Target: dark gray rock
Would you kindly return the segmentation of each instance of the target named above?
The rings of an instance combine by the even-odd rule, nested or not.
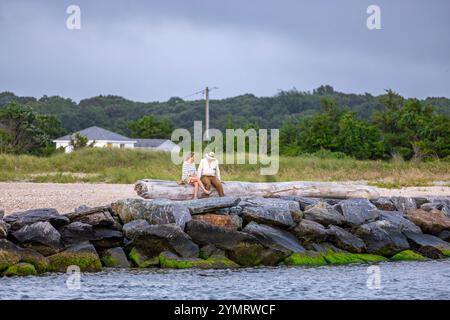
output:
[[[108,207],[98,207],[94,208],[84,208],[84,210],[80,209],[80,208],[74,212],[68,213],[64,215],[69,218],[71,222],[79,222],[91,225],[95,227],[105,227],[109,228],[115,226],[115,221],[111,215],[109,211]]]
[[[225,208],[229,208],[237,206],[240,202],[240,198],[228,197],[209,197],[211,198],[196,199],[194,200],[182,201],[183,204],[188,207],[189,210],[192,215],[196,214],[209,213],[214,213],[218,210]]]
[[[5,210],[2,208],[0,208],[0,219],[4,219],[3,218],[5,214]]]
[[[215,210],[215,214],[231,215],[235,215],[240,216],[242,215],[242,207],[240,206],[233,206],[235,207],[227,208],[220,209],[216,211]]]
[[[242,217],[247,223],[252,221],[277,227],[288,228],[293,227],[295,224],[291,211],[283,208],[273,207],[261,207],[247,206],[243,208]]]
[[[150,225],[147,221],[148,220],[141,219],[137,219],[139,220],[134,220],[124,225],[122,230],[125,236],[129,239],[131,239],[141,232]]]
[[[445,241],[450,242],[450,230],[445,230],[443,231],[437,236],[441,239]]]
[[[104,250],[110,248],[118,247],[123,245],[124,241],[123,233],[121,231],[104,228],[94,228],[94,236],[90,240],[90,241],[98,251]]]
[[[295,201],[297,201],[299,204],[301,210],[303,211],[309,206],[313,206],[322,202],[322,199],[318,198],[311,198],[299,196],[292,195],[290,196],[280,196],[280,199]]]
[[[8,233],[10,229],[10,225],[5,222],[2,220],[0,220],[0,239],[5,238],[7,238]]]
[[[400,232],[407,231],[421,233],[421,229],[416,225],[409,220],[405,218],[405,214],[403,212],[399,211],[383,211],[379,210],[379,216],[377,220],[384,220],[389,221],[392,225],[393,227],[397,228]]]
[[[92,208],[86,205],[80,205],[80,206],[74,209],[74,212],[78,213],[79,212],[83,212],[88,210]]]
[[[319,243],[321,244],[315,243],[313,243],[306,245],[306,249],[321,253],[336,252],[344,252],[344,250],[338,248],[333,245],[333,244],[325,242],[326,243]]]
[[[21,258],[21,248],[17,246],[11,242],[5,239],[0,239],[0,273],[4,270],[8,268],[10,266],[15,264],[19,262]]]
[[[365,251],[366,247],[364,241],[358,237],[343,229],[337,226],[330,225],[328,231],[329,229],[329,241],[339,248],[350,252],[357,253],[361,253]]]
[[[346,221],[343,215],[335,209],[326,203],[322,202],[318,204],[313,206],[308,206],[304,212],[304,219],[314,221],[323,225],[327,226],[331,224],[336,225],[342,225],[346,223]]]
[[[326,242],[329,235],[329,231],[321,224],[311,220],[302,219],[298,224],[291,232],[300,240],[305,243],[317,243]]]
[[[58,229],[59,233],[64,244],[73,244],[87,241],[94,238],[94,230],[92,225],[76,221],[69,224]]]
[[[379,210],[388,211],[396,211],[396,207],[392,201],[389,197],[380,197],[380,198],[372,200],[371,201]]]
[[[286,231],[275,228],[265,225],[261,225],[254,222],[249,222],[242,231],[252,235],[256,237],[264,246],[285,252],[287,256],[292,253],[301,252],[305,252],[305,249],[301,245],[297,238],[292,234]]]
[[[218,248],[212,244],[208,244],[200,248],[200,254],[198,255],[204,259],[206,259],[212,256],[225,256],[225,251],[221,249]]]
[[[192,219],[188,207],[182,202],[178,202],[165,199],[148,200],[138,199],[126,199],[115,202],[111,205],[113,210],[120,218],[123,224],[125,224],[131,221],[139,219],[145,219],[151,224],[174,224],[184,229],[186,223]]]
[[[366,243],[367,252],[384,256],[390,257],[401,251],[409,249],[409,244],[406,238],[400,230],[390,222],[385,220],[377,220],[379,221],[372,222],[359,226],[356,231],[355,235],[361,238]]]
[[[169,224],[165,225],[150,225],[144,228],[138,226],[131,232],[127,232],[127,237],[129,236],[131,240],[130,243],[127,243],[127,247],[135,247],[147,256],[149,257],[153,257],[164,251],[170,251],[187,258],[198,257],[199,251],[198,244],[194,243],[189,235],[183,232],[179,226]]]
[[[61,237],[58,231],[48,222],[37,222],[30,225],[26,225],[20,229],[16,231],[12,232],[12,237],[23,247],[30,248],[44,255],[45,256],[53,254],[59,251],[62,247],[61,241]]]
[[[417,207],[416,203],[414,199],[410,197],[392,197],[391,200],[394,204],[397,210],[400,211],[406,212],[410,210],[417,209]]]
[[[342,201],[334,207],[344,216],[347,224],[354,227],[363,224],[376,220],[378,216],[378,211],[376,206],[366,199],[349,199]]]
[[[413,201],[414,200],[416,204],[416,208],[420,208],[423,204],[431,202],[429,201],[430,200],[424,197],[413,197]]]
[[[430,258],[435,259],[444,258],[444,252],[450,252],[450,244],[447,242],[439,238],[432,235],[419,233],[409,232],[404,232],[404,233],[408,240],[413,250],[417,251],[423,255]]]
[[[12,230],[17,230],[27,225],[33,224],[37,222],[49,222],[53,227],[57,228],[67,224],[71,221],[63,215],[60,215],[56,209],[50,208],[44,208],[42,209],[36,209],[20,212],[13,213],[4,217],[4,221],[10,225]]]
[[[114,247],[116,248],[111,248],[106,250],[101,253],[100,258],[104,266],[114,268],[130,268],[131,266],[124,251],[121,247]]]
[[[270,198],[256,197],[254,198],[248,198],[242,201],[238,204],[242,207],[248,207],[246,206],[256,207],[262,207],[277,208],[282,209],[286,211],[290,211],[292,215],[293,214],[301,214],[300,204],[296,201],[288,200],[277,198]]]
[[[222,228],[199,221],[193,220],[186,225],[186,231],[192,238],[195,242],[203,246],[208,244],[212,244],[216,247],[225,251],[228,258],[243,266],[270,265],[275,265],[288,256],[282,251],[266,247],[253,235],[243,232]]]

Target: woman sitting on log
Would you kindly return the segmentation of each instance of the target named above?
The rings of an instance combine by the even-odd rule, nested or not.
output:
[[[194,185],[194,190],[193,199],[197,199],[198,197],[198,192],[199,186],[200,186],[203,192],[208,195],[212,192],[208,191],[200,180],[200,179],[197,175],[197,171],[195,165],[195,154],[191,152],[183,163],[182,170],[182,182],[187,184],[191,184]]]

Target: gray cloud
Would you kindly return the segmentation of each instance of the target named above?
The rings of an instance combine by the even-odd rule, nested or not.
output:
[[[209,85],[220,87],[212,96],[223,97],[246,93],[261,95],[272,95],[279,89],[297,88],[301,90],[310,90],[322,84],[330,84],[340,91],[379,94],[386,88],[391,88],[407,96],[450,96],[450,44],[448,39],[450,3],[446,1],[390,1],[364,0],[320,1],[276,0],[217,1],[207,0],[137,1],[21,1],[3,0],[0,4],[0,91],[9,90],[21,95],[59,95],[79,99],[100,94],[115,94],[142,101],[165,100],[172,96],[183,96]],[[82,30],[73,31],[65,29],[66,9],[71,3],[81,6]],[[366,27],[366,7],[371,4],[379,4],[382,14],[382,30],[369,31]]]

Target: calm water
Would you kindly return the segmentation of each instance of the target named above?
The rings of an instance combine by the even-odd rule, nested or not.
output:
[[[54,274],[38,277],[0,278],[0,299],[450,299],[450,259],[441,261],[384,263],[378,264],[381,271],[381,289],[367,289],[367,265],[331,266],[311,268],[299,267],[255,268],[232,270],[155,270],[109,271],[93,274],[81,274],[81,288],[77,290],[68,290],[66,284],[67,274]]]

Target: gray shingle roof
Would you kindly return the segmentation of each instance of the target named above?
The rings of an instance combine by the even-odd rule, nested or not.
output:
[[[134,140],[138,142],[135,145],[135,147],[150,148],[155,148],[159,146],[168,140],[169,139],[136,139]]]
[[[110,131],[96,126],[94,126],[76,132],[86,137],[90,140],[94,140],[99,141],[99,140],[120,141],[136,141],[136,139],[132,139],[116,133]],[[70,140],[72,134],[71,134],[64,136],[57,139],[55,140]]]

